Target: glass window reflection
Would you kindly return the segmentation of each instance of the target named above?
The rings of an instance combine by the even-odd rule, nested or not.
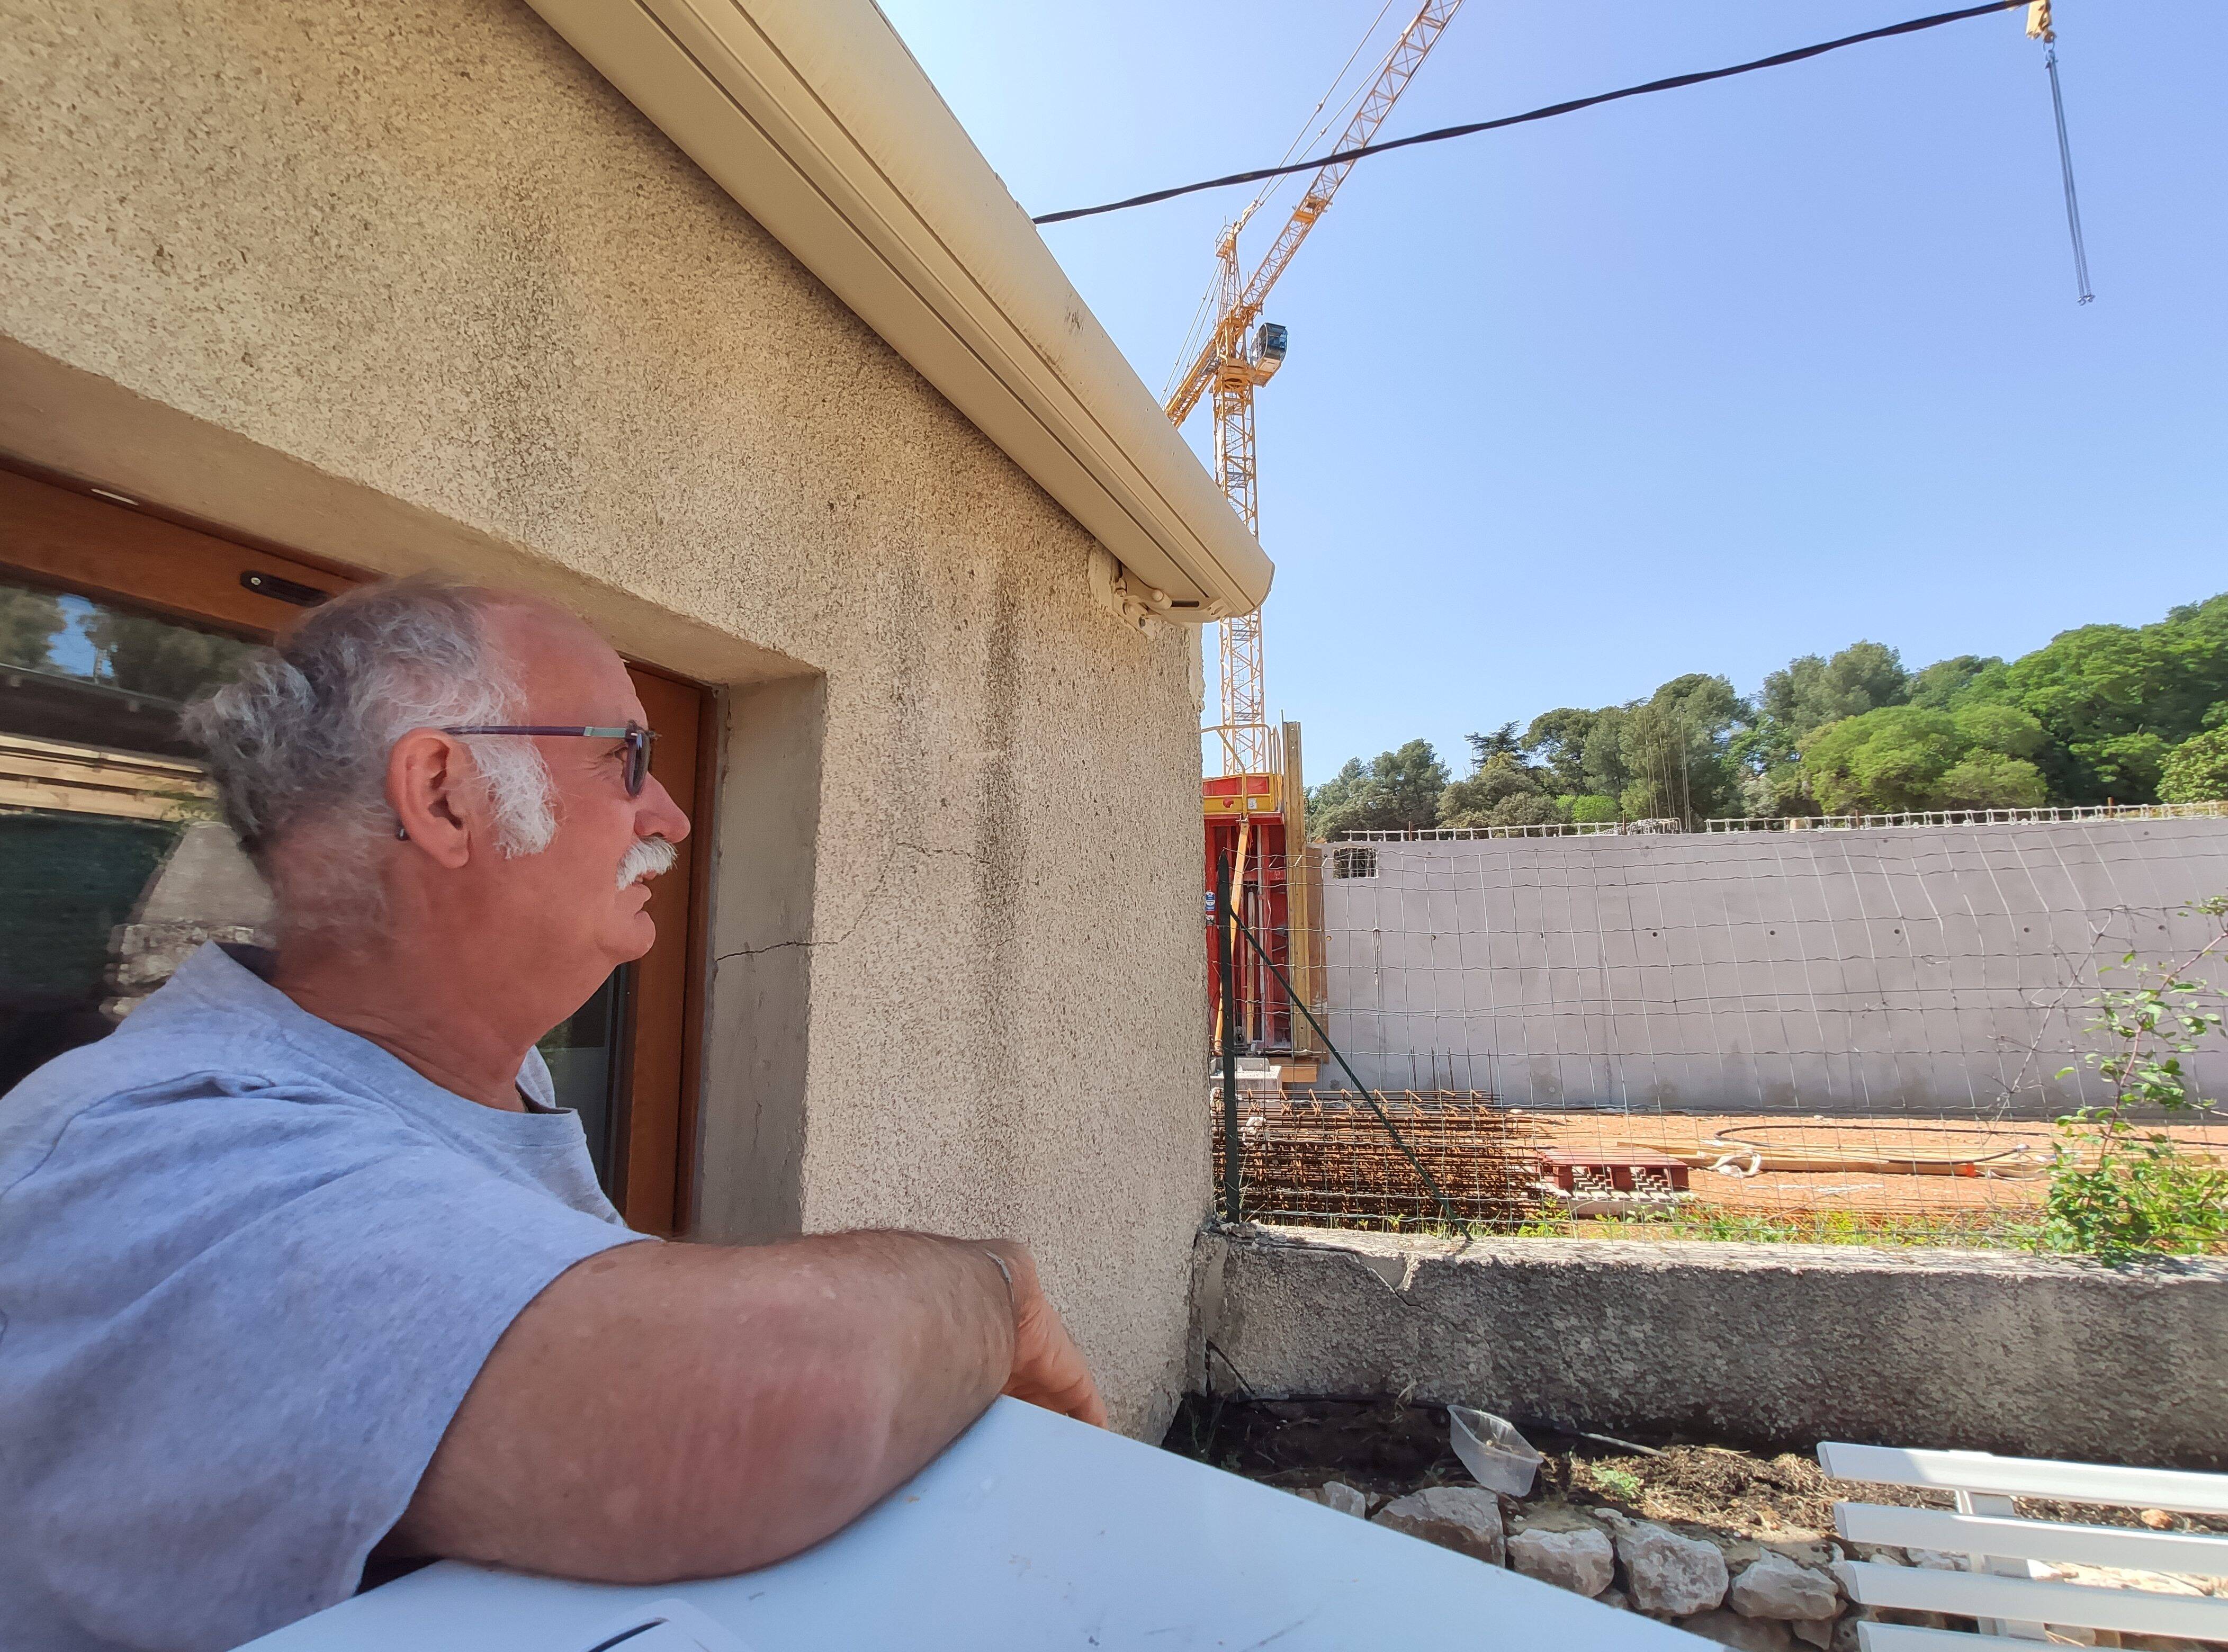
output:
[[[0,1093],[54,1055],[106,1034],[205,941],[270,944],[272,912],[266,887],[220,819],[207,770],[177,727],[182,706],[231,680],[257,646],[215,630],[0,577]],[[623,969],[539,1045],[552,1070],[559,1105],[579,1111],[591,1153],[608,1192],[612,1189],[630,970]]]

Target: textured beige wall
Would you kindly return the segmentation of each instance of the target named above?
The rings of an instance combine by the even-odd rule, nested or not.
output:
[[[737,694],[713,944],[723,953],[711,1019],[705,1212],[719,1232],[762,1232],[784,1199],[808,1229],[870,1222],[1019,1234],[1034,1244],[1126,1426],[1156,1428],[1181,1380],[1188,1240],[1208,1198],[1195,1052],[1201,1047],[1194,637],[1129,633],[1088,599],[1085,535],[524,9],[503,0],[0,2],[0,335],[293,466],[290,473],[393,500],[474,547],[471,565],[611,600],[634,651],[703,672],[732,638],[732,682],[765,676],[769,649],[810,676]],[[254,490],[207,489],[213,497],[156,499],[246,527],[278,509]],[[149,483],[144,448],[107,455],[80,429],[76,469]],[[784,1149],[754,1114],[781,1081],[802,1096]],[[355,559],[376,567],[451,558],[369,541]],[[349,509],[327,503],[328,539],[304,548],[349,556]],[[782,829],[806,842],[762,883],[751,855],[779,856]]]

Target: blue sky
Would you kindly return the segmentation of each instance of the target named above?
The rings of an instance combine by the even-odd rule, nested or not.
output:
[[[2077,306],[2043,57],[2012,12],[1775,70],[1362,163],[1273,295],[1265,315],[1291,329],[1290,360],[1258,400],[1263,541],[1280,569],[1265,617],[1270,708],[1306,725],[1309,778],[1420,734],[1458,767],[1463,733],[1561,705],[1619,702],[1685,670],[1723,671],[1745,692],[1789,657],[1867,637],[1896,646],[1912,667],[1955,652],[2016,654],[2092,619],[2137,623],[2228,587],[2228,8],[2213,0],[2059,0],[2059,54],[2097,302]],[[1376,0],[880,1],[1017,200],[1039,213],[1276,160],[1372,20]],[[1757,56],[1935,10],[1915,0],[1717,0],[1705,7],[1613,0],[1468,0],[1390,120],[1389,137]],[[1150,387],[1162,385],[1211,272],[1215,233],[1248,195],[1233,189],[1045,230],[1047,244]],[[1415,8],[1392,0],[1372,59]],[[1271,208],[1246,236],[1255,256],[1282,216]]]

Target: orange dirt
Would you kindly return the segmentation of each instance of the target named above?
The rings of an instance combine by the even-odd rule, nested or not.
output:
[[[2051,1122],[1983,1123],[1748,1114],[1542,1113],[1527,1111],[1519,1115],[1550,1146],[1597,1150],[1617,1143],[1701,1161],[1689,1174],[1693,1203],[1745,1214],[1809,1216],[1834,1212],[1869,1214],[1910,1214],[2039,1207],[2058,1132]],[[2166,1126],[2183,1148],[2228,1158],[2228,1124]],[[1749,1148],[1761,1156],[1763,1168],[1756,1174],[1730,1174],[1754,1164]],[[1809,1161],[1813,1169],[1775,1168],[1795,1160]],[[1719,1157],[1728,1161],[1728,1172],[1706,1168]]]

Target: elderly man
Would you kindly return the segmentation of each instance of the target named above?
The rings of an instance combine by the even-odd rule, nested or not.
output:
[[[596,1187],[577,1116],[558,1110],[535,1041],[654,939],[645,891],[689,824],[646,767],[642,710],[618,656],[569,614],[521,597],[416,580],[362,588],[311,612],[275,652],[188,716],[209,753],[227,818],[272,886],[281,916],[275,955],[205,947],[106,1041],[61,1056],[0,1100],[0,1649],[224,1649],[345,1598],[373,1555],[461,1557],[581,1578],[648,1582],[743,1570],[788,1555],[837,1529],[929,1461],[1002,1392],[1103,1424],[1094,1384],[1017,1244],[887,1232],[832,1234],[750,1249],[655,1243],[625,1229]]]

